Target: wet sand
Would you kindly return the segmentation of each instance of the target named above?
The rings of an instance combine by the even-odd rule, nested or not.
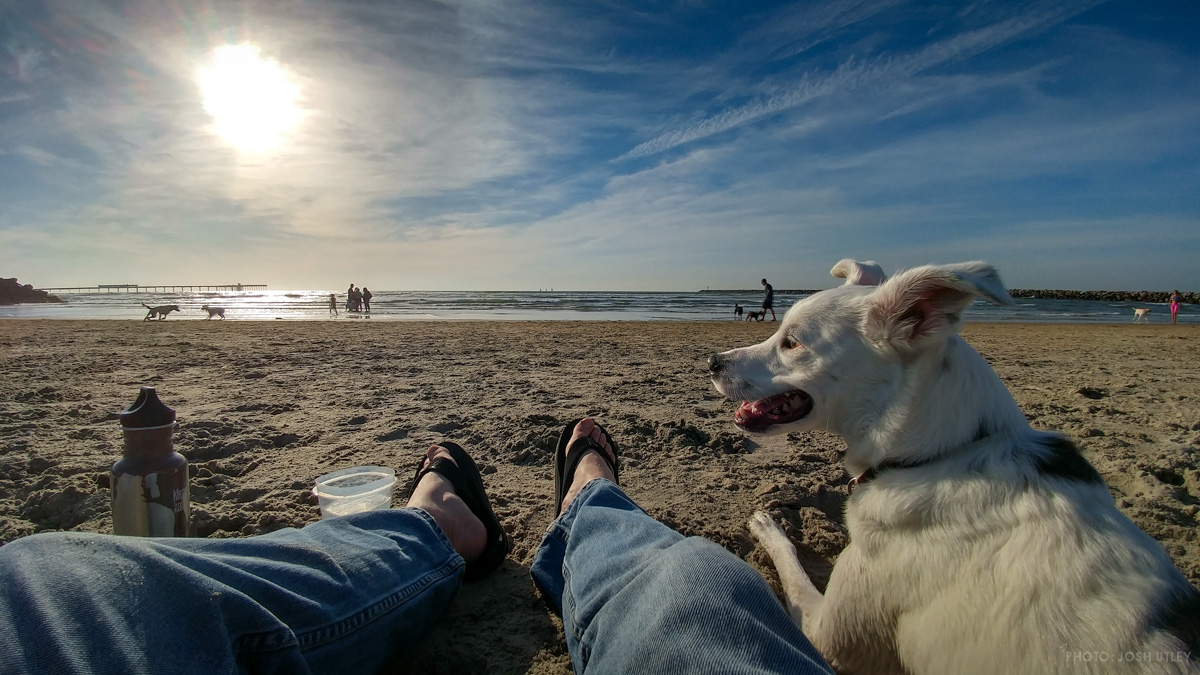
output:
[[[822,582],[847,539],[842,517],[847,481],[839,462],[840,439],[818,432],[759,439],[744,436],[730,423],[735,405],[722,399],[707,381],[705,359],[713,352],[761,341],[775,329],[771,323],[509,322],[188,322],[0,320],[0,543],[49,529],[110,532],[108,469],[120,455],[121,437],[116,416],[148,384],[179,414],[176,446],[192,464],[193,523],[198,537],[239,537],[304,525],[319,518],[311,481],[321,473],[358,464],[387,464],[400,475],[395,504],[403,504],[413,466],[426,447],[443,438],[457,441],[477,458],[503,524],[517,542],[510,559],[487,581],[466,587],[416,656],[397,667],[408,672],[569,673],[570,667],[559,625],[538,599],[527,572],[537,545],[552,516],[551,454],[558,433],[570,419],[592,414],[614,434],[623,449],[622,482],[649,513],[685,534],[707,537],[749,561],[775,582],[769,563],[749,537],[744,523],[753,510],[765,508],[786,521],[807,568]],[[1200,331],[1194,326],[968,324],[962,334],[998,371],[1035,427],[1069,433],[1108,482],[1121,509],[1162,544],[1193,584],[1200,584],[1200,549],[1196,527],[1200,501]]]

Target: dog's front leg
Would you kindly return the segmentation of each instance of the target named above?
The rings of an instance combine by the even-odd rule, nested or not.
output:
[[[824,597],[800,566],[795,547],[778,524],[767,513],[756,511],[748,522],[751,533],[772,559],[782,584],[786,598],[788,612],[798,626],[804,631],[806,619],[812,629],[818,621]],[[811,631],[805,631],[812,638]]]

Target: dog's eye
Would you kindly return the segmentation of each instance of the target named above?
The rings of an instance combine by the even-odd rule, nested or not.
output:
[[[802,344],[793,337],[789,335],[784,338],[783,343],[783,348],[788,350],[792,350],[797,349],[802,347]]]

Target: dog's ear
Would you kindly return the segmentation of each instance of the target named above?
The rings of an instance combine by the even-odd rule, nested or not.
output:
[[[853,285],[878,286],[887,280],[887,276],[879,265],[873,261],[859,262],[849,258],[841,259],[830,271],[830,274],[836,278],[842,278],[846,280],[843,285]]]
[[[957,332],[961,324],[961,314],[978,295],[1003,305],[1013,303],[994,268],[981,260],[951,265],[922,267],[902,272],[885,283],[873,294],[864,322],[866,337],[881,343],[890,343],[898,348],[915,351]]]

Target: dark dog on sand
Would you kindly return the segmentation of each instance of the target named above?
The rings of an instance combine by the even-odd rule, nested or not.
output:
[[[180,311],[179,305],[165,305],[152,307],[142,303],[142,306],[147,308],[148,312],[143,321],[148,321],[155,317],[159,320],[164,320],[171,311]]]

